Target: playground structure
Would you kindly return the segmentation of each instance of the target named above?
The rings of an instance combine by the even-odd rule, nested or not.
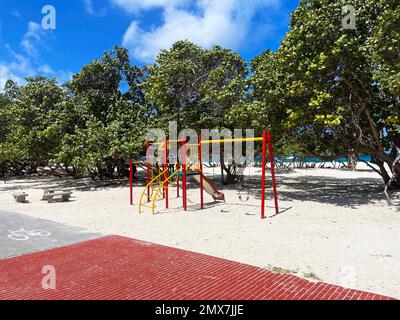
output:
[[[186,142],[186,137],[181,140],[168,140],[168,137],[162,142],[146,141],[146,162],[136,162],[130,161],[130,204],[133,205],[133,185],[134,165],[137,164],[145,165],[146,171],[146,185],[140,196],[138,206],[139,214],[146,208],[150,208],[154,215],[157,201],[164,199],[165,203],[165,208],[169,209],[169,187],[175,184],[177,192],[178,199],[182,188],[182,198],[183,210],[187,212],[187,177],[191,177],[200,184],[200,208],[204,210],[204,191],[211,195],[215,201],[225,201],[225,196],[208,177],[203,174],[202,146],[217,143],[231,143],[235,142],[262,141],[261,182],[261,219],[265,219],[266,183],[265,185],[267,157],[267,147],[269,156],[275,214],[279,214],[278,200],[276,183],[274,165],[274,158],[272,146],[272,139],[270,131],[264,131],[262,137],[246,138],[239,138],[212,140],[202,140],[200,135],[197,144],[190,144]],[[168,155],[171,143],[181,143],[181,163],[170,163]],[[159,154],[162,154],[162,163],[151,164],[150,157],[150,146],[157,145]],[[188,158],[188,150],[190,154],[197,153],[197,162],[191,163]]]

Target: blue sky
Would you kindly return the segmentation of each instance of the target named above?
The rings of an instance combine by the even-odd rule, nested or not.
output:
[[[297,7],[298,0],[74,0],[70,1],[60,0],[24,0],[14,1],[0,0],[0,91],[6,78],[11,78],[22,83],[24,77],[39,74],[55,77],[61,82],[66,81],[84,65],[97,58],[101,57],[104,51],[110,49],[116,44],[126,46],[130,52],[132,63],[140,65],[152,63],[159,49],[169,48],[176,40],[187,39],[197,43],[203,47],[211,47],[217,43],[225,47],[237,51],[248,61],[268,48],[275,51],[287,30],[291,11]],[[56,10],[56,30],[46,30],[42,29],[42,8],[46,5],[52,5]]]

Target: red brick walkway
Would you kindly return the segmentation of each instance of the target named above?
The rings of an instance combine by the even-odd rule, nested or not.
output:
[[[146,299],[171,299],[228,300],[295,299],[389,299],[382,296],[321,283],[313,283],[291,275],[274,273],[260,268],[218,258],[116,236],[112,236],[64,247],[4,260],[0,261],[0,299]],[[44,265],[53,265],[57,272],[57,290],[44,290],[41,285],[42,277],[41,270]]]

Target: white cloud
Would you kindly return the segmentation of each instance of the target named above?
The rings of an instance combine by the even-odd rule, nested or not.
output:
[[[38,69],[38,71],[46,75],[51,75],[55,73],[53,69],[47,64],[45,64],[41,66]]]
[[[29,76],[42,75],[49,77],[55,77],[60,84],[72,80],[73,73],[69,71],[59,70],[55,71],[48,65],[39,66],[38,68],[33,68],[30,64],[30,62],[24,59],[23,60],[19,60],[15,60],[10,63],[8,62],[0,61],[0,92],[3,91],[6,81],[10,79],[16,82],[20,85],[23,85],[25,82],[25,78]]]
[[[31,41],[27,39],[23,39],[21,42],[21,44],[24,49],[29,55],[33,56],[37,56],[38,54],[38,52],[35,46]]]
[[[38,56],[38,53],[37,46],[42,44],[43,40],[43,39],[46,34],[45,30],[42,29],[41,25],[35,22],[31,21],[28,24],[28,29],[21,41],[21,44],[24,49],[28,55],[36,57]]]
[[[20,11],[14,10],[11,14],[15,17],[19,19],[20,20],[22,20],[22,17],[20,13],[18,12]]]
[[[20,84],[24,82],[25,77],[33,75],[34,71],[28,59],[16,53],[11,49],[9,45],[6,45],[6,49],[11,53],[12,58],[11,62],[0,61],[0,91],[2,91],[7,80],[10,79]]]
[[[92,0],[83,0],[83,4],[86,12],[92,15],[94,14],[94,10]]]
[[[4,88],[4,84],[5,86],[6,81],[10,79],[18,83],[22,83],[23,81],[23,79],[15,74],[13,72],[10,68],[8,64],[3,62],[0,62],[0,93]]]
[[[32,62],[30,58],[17,53],[10,47],[7,43],[5,46],[11,58],[10,61],[0,61],[0,93],[3,89],[5,84],[8,79],[14,80],[16,82],[21,85],[25,83],[25,78],[31,76],[39,75],[43,75],[49,77],[55,77],[59,83],[63,83],[72,79],[73,73],[69,71],[59,70],[54,70],[50,65],[46,64],[38,65]]]
[[[71,71],[66,71],[63,70],[56,72],[55,75],[59,83],[64,83],[68,81],[71,81],[73,77],[74,72],[73,74]]]
[[[39,74],[43,75],[47,77],[55,77],[59,83],[63,83],[72,80],[73,74],[72,72],[68,71],[61,70],[55,71],[50,65],[46,64],[39,66],[35,72],[35,74]]]
[[[41,62],[40,60],[38,48],[43,48],[46,41],[46,37],[51,37],[51,32],[42,29],[41,25],[35,22],[31,21],[28,24],[27,31],[23,36],[20,43],[23,49],[24,55],[13,50],[9,44],[4,44],[8,54],[8,59],[0,61],[0,91],[3,90],[5,82],[10,78],[20,84],[25,84],[25,78],[30,76],[43,75],[49,77],[54,77],[61,83],[68,81],[72,78],[72,74],[70,71],[60,70],[54,70],[49,64]]]
[[[158,7],[163,8],[171,8],[190,4],[190,3],[194,1],[182,0],[110,0],[115,4],[119,6],[125,10],[132,13],[136,13],[140,11]]]
[[[9,53],[11,57],[11,61],[7,63],[8,68],[12,74],[18,74],[19,76],[23,75],[23,77],[30,76],[34,74],[34,69],[31,64],[29,58],[25,57],[22,55],[17,53],[12,49],[10,45],[6,44],[5,47]]]
[[[130,13],[136,14],[142,11],[154,8],[161,8],[163,20],[161,25],[150,30],[144,30],[136,19],[132,21],[123,38],[123,44],[129,48],[133,56],[140,61],[151,63],[160,49],[167,49],[175,42],[179,40],[190,40],[205,48],[218,44],[231,49],[238,50],[251,36],[253,17],[261,10],[266,10],[270,8],[277,8],[281,0],[199,0],[193,1],[179,0],[110,0]]]
[[[93,16],[100,17],[104,16],[106,14],[107,10],[106,8],[103,8],[99,10],[97,10],[94,8],[93,1],[91,0],[83,0],[83,4],[86,12],[89,14]]]

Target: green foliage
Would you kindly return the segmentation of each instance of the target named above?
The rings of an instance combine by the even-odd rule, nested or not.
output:
[[[257,134],[266,129],[273,131],[277,154],[313,155],[330,157],[367,152],[381,168],[382,175],[386,180],[384,164],[391,165],[396,154],[395,145],[400,145],[400,3],[396,0],[354,0],[351,4],[356,8],[356,30],[347,30],[342,27],[342,7],[348,2],[325,0],[301,0],[298,8],[292,14],[289,31],[276,52],[268,50],[251,60],[250,69],[238,53],[216,46],[211,49],[204,49],[187,41],[179,41],[169,49],[160,52],[154,65],[141,68],[130,64],[127,49],[118,46],[108,52],[99,60],[92,61],[63,86],[59,86],[54,79],[39,77],[26,79],[26,84],[19,86],[9,79],[0,97],[0,174],[7,167],[15,171],[54,163],[78,175],[126,175],[125,160],[138,158],[144,154],[145,135],[148,128],[167,129],[169,121],[177,121],[180,129],[187,128],[198,130],[205,128],[254,128]]]
[[[166,128],[169,121],[177,121],[180,128],[190,128],[197,130],[204,128],[218,128],[223,126],[225,113],[233,106],[239,103],[245,92],[244,83],[247,73],[246,62],[236,53],[217,46],[210,50],[204,50],[194,44],[187,41],[181,41],[174,44],[170,51],[161,51],[154,65],[149,69],[149,76],[146,86],[146,95],[153,105],[155,114],[155,125],[160,128]]]
[[[92,173],[112,176],[117,168],[119,174],[126,174],[124,162],[128,159],[137,158],[144,149],[144,135],[147,123],[146,118],[147,113],[140,87],[143,76],[140,69],[130,66],[129,58],[126,49],[117,47],[105,55],[101,61],[96,60],[85,66],[79,74],[74,75],[73,80],[65,85],[75,98],[75,103],[80,107],[77,111],[77,121],[74,126],[75,130],[65,135],[55,160],[73,166],[77,173],[81,175]],[[122,85],[129,85],[126,93],[121,91]]]
[[[36,164],[46,163],[54,153],[58,146],[62,137],[62,121],[58,118],[56,110],[60,108],[66,96],[65,92],[59,87],[54,79],[46,79],[42,77],[27,78],[27,84],[19,88],[14,92],[9,104],[1,110],[1,120],[7,123],[6,130],[7,132],[3,135],[0,148],[0,162],[10,161],[16,163],[31,160]],[[10,91],[6,89],[4,96],[10,95]]]
[[[81,72],[73,76],[73,80],[60,87],[54,79],[47,79],[43,77],[27,78],[25,85],[18,87],[13,81],[8,81],[0,98],[0,169],[6,166],[18,174],[23,170],[34,171],[37,167],[52,164],[61,165],[67,172],[79,175],[94,174],[112,176],[116,171],[120,175],[126,174],[125,160],[139,157],[144,151],[144,138],[149,110],[146,104],[142,84],[145,79],[142,69],[131,66],[126,49],[117,47],[104,55],[100,61],[96,60],[82,68]]]
[[[342,8],[345,2],[324,0],[314,1],[304,0],[292,15],[291,28],[276,52],[266,51],[251,62],[252,75],[249,81],[252,89],[247,102],[243,104],[237,118],[236,123],[247,117],[254,128],[271,128],[275,134],[286,141],[280,143],[286,146],[288,141],[299,148],[297,152],[330,156],[353,153],[368,153],[379,160],[390,164],[393,159],[387,156],[386,151],[397,138],[400,110],[397,82],[400,70],[398,45],[399,29],[399,1],[390,1],[356,0],[351,3],[356,9],[357,28],[353,30],[342,29]]]
[[[375,33],[371,41],[374,50],[373,57],[378,66],[374,72],[376,80],[387,90],[392,94],[398,97],[400,96],[400,15],[400,6],[397,0],[382,0],[381,4],[384,9],[383,13],[378,17],[378,21]]]

